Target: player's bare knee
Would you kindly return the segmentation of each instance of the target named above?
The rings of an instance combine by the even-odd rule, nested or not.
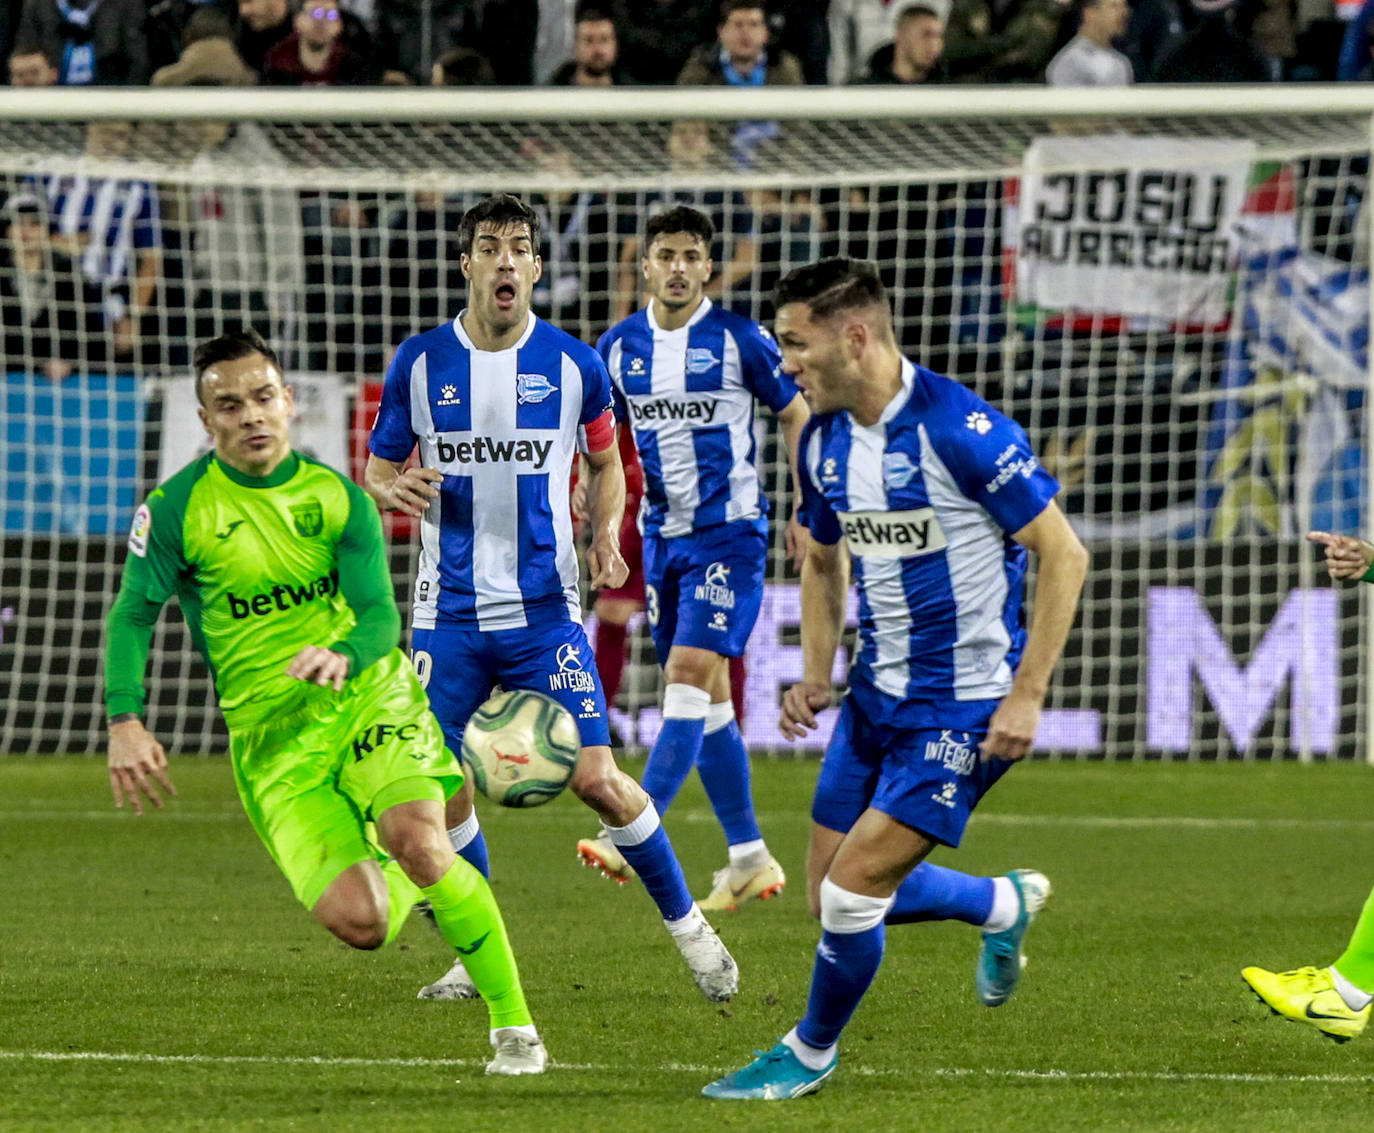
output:
[[[443,833],[426,823],[415,822],[402,825],[391,831],[387,849],[409,879],[422,887],[434,884],[444,873],[452,857],[452,849]]]
[[[357,921],[349,919],[325,925],[332,934],[353,948],[360,950],[376,950],[385,943],[387,935],[387,925],[384,919],[380,921],[366,920]]]
[[[475,788],[470,778],[464,782],[460,790],[448,799],[445,808],[445,822],[447,829],[453,829],[464,824],[474,811],[474,796]]]

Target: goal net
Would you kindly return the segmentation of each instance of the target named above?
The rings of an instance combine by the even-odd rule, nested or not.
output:
[[[380,92],[112,92],[97,110],[81,92],[14,93],[0,109],[0,179],[4,192],[0,293],[4,317],[4,555],[0,589],[0,753],[101,751],[103,744],[101,645],[135,505],[159,480],[201,451],[188,363],[195,340],[249,321],[278,348],[299,396],[298,445],[357,475],[389,352],[407,335],[451,318],[464,304],[456,234],[463,210],[491,190],[523,194],[546,220],[536,312],[589,342],[638,304],[638,232],[663,202],[696,203],[717,221],[715,301],[768,323],[771,287],[789,268],[828,254],[876,260],[891,291],[899,340],[910,357],[963,382],[1020,422],[1064,488],[1059,500],[1093,555],[1080,616],[1054,680],[1036,750],[1051,757],[1096,759],[1365,758],[1368,642],[1363,587],[1330,585],[1307,529],[1365,533],[1369,486],[1367,182],[1374,97],[1319,88],[1254,91],[1015,91],[890,91]],[[761,410],[756,431],[775,522],[763,609],[745,660],[744,735],[755,754],[816,753],[834,715],[810,748],[784,744],[776,730],[779,693],[801,674],[797,580],[781,553],[788,466],[773,421]],[[173,752],[225,750],[208,677],[174,611],[158,627],[147,679],[149,724]],[[630,661],[612,713],[627,745],[647,746],[658,729],[660,684],[642,617],[631,621]],[[407,610],[418,542],[409,524],[389,520],[398,599]]]

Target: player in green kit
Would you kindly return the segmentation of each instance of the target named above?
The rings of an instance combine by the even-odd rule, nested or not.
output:
[[[408,661],[397,647],[400,625],[377,509],[363,491],[339,473],[291,450],[288,430],[295,403],[272,349],[252,330],[242,330],[208,341],[197,348],[194,365],[200,417],[215,447],[159,486],[136,513],[119,594],[109,617],[106,656],[110,780],[116,804],[163,806],[159,788],[174,794],[164,749],[142,723],[144,672],[153,629],[163,604],[176,593],[194,641],[210,665],[229,732],[235,782],[249,819],[301,902],[337,937],[356,948],[375,949],[394,938],[411,907],[424,896],[440,931],[462,960],[490,1010],[493,1074],[540,1073],[548,1060],[527,1007],[501,915],[485,878],[452,851],[443,821],[444,803],[464,779]],[[374,823],[380,847],[369,841],[367,823]]]

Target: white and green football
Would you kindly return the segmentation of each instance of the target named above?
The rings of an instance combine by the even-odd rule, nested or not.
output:
[[[566,786],[574,770],[581,745],[580,734],[571,713],[551,697],[533,691],[517,690],[495,693],[473,713],[465,729],[462,747],[462,761],[477,790],[501,806],[525,808],[541,805],[558,795]]]

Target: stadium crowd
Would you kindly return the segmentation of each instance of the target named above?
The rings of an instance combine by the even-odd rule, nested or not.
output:
[[[1370,31],[1374,2],[1355,0],[1037,0],[757,0],[284,0],[8,0],[0,6],[0,36],[13,86],[115,84],[434,85],[572,85],[936,83],[1035,83],[1105,85],[1124,83],[1368,79],[1371,71]]]

